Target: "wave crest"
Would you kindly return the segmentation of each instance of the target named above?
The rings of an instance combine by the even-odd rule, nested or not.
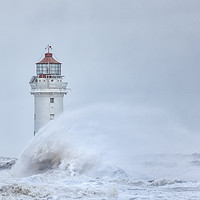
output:
[[[73,132],[65,127],[59,129],[56,127],[62,127],[63,119],[59,120],[49,124],[36,135],[22,154],[19,158],[12,170],[14,176],[19,177],[27,176],[40,173],[43,173],[49,170],[54,170],[56,169],[65,170],[69,175],[82,174],[86,172],[92,168],[97,164],[99,159],[94,148],[94,143],[92,146],[92,135],[87,133],[87,131],[83,134],[79,134],[79,132]]]

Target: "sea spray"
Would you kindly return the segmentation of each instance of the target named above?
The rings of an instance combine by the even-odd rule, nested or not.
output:
[[[51,122],[46,126],[40,130],[38,134],[32,139],[30,143],[21,155],[12,170],[13,175],[19,177],[27,176],[40,173],[43,173],[49,170],[53,170],[57,169],[64,170],[71,175],[84,173],[94,167],[98,163],[100,162],[100,154],[99,150],[102,149],[102,145],[100,145],[101,139],[97,134],[96,128],[94,128],[94,124],[86,125],[89,123],[84,123],[84,127],[80,123],[76,126],[72,126],[72,120],[70,120],[68,115],[64,115],[59,118]]]
[[[69,174],[80,173],[92,173],[100,168],[104,170],[106,165],[117,165],[122,164],[121,159],[127,157],[132,151],[127,152],[126,149],[130,145],[127,141],[131,142],[131,147],[133,147],[133,144],[126,135],[133,131],[131,127],[132,118],[126,113],[130,108],[126,108],[123,113],[121,109],[116,109],[117,105],[101,105],[94,105],[70,112],[65,113],[58,118],[52,121],[40,130],[33,138],[23,152],[19,157],[17,162],[12,171],[15,176],[27,176],[44,172],[53,169],[59,169],[66,170]]]
[[[61,117],[47,124],[33,139],[19,158],[18,161],[13,169],[14,174],[18,174],[20,176],[25,176],[44,172],[53,169],[62,169],[72,174],[77,173],[88,173],[92,171],[92,166],[96,166],[93,169],[97,170],[100,161],[101,159],[102,169],[106,164],[116,165],[122,168],[130,174],[134,176],[138,174],[137,163],[138,160],[136,155],[146,154],[147,152],[150,154],[157,152],[162,153],[167,150],[166,146],[171,147],[171,145],[175,145],[175,141],[179,140],[179,136],[172,134],[171,129],[164,128],[167,133],[168,138],[171,138],[170,143],[166,138],[164,133],[160,133],[159,124],[160,115],[164,115],[162,111],[154,112],[154,109],[139,109],[133,108],[127,105],[119,104],[102,104],[98,105],[92,105],[87,107],[63,114]],[[148,120],[153,120],[153,121],[158,129],[151,129],[148,125]],[[143,118],[144,114],[146,117],[146,122]]]

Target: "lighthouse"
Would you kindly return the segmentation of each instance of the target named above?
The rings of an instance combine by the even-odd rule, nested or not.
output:
[[[47,53],[45,53],[45,56],[40,62],[36,63],[36,75],[32,76],[32,77],[29,83],[31,87],[31,94],[34,95],[34,135],[37,134],[40,129],[41,128],[50,121],[53,120],[59,116],[63,111],[63,99],[65,94],[66,96],[67,92],[67,82],[63,82],[64,75],[63,77],[61,74],[61,63],[57,61],[54,59],[50,50],[52,50],[51,46],[48,45],[46,49],[47,49]]]

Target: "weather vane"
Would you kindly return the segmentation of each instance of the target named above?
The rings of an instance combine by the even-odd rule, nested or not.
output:
[[[51,45],[47,45],[47,48],[46,46],[45,50],[48,49],[48,54],[50,49],[52,50],[52,46]]]

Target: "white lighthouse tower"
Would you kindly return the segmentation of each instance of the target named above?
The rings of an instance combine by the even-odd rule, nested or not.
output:
[[[57,61],[52,57],[52,53],[50,53],[51,46],[48,45],[46,49],[49,51],[45,54],[44,60],[43,58],[40,62],[36,63],[36,73],[37,75],[32,77],[30,81],[31,90],[31,94],[35,95],[34,96],[34,135],[38,132],[40,128],[41,128],[51,120],[52,120],[58,116],[63,112],[63,98],[67,93],[67,82],[63,82],[64,75],[63,77],[61,74],[61,63]]]

